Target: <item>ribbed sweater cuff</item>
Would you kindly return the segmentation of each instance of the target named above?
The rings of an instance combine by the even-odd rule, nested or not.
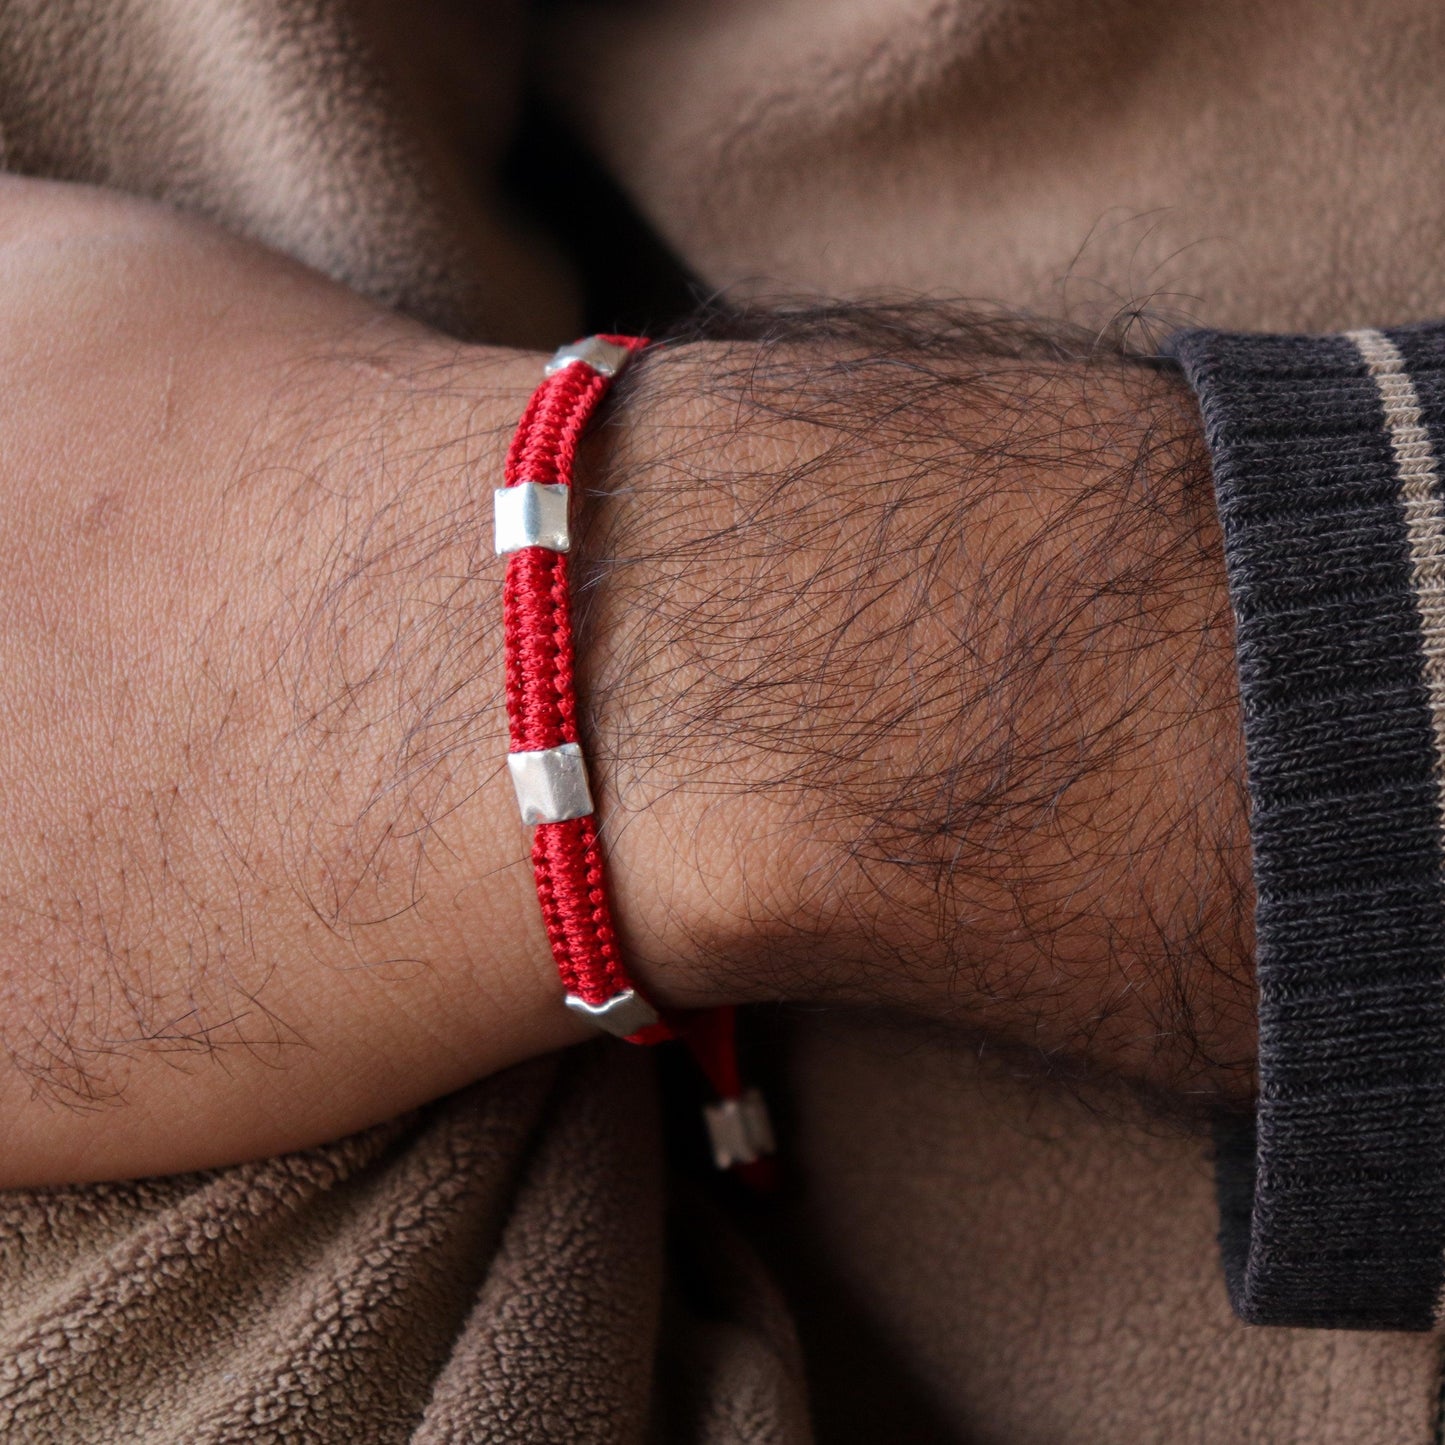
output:
[[[1257,906],[1260,1094],[1253,1127],[1221,1129],[1218,1160],[1225,1267],[1234,1307],[1246,1321],[1281,1325],[1424,1329],[1436,1322],[1445,1268],[1445,914],[1441,790],[1445,721],[1445,496],[1436,459],[1445,456],[1445,326],[1319,337],[1181,333],[1169,345],[1198,396],[1212,456],[1234,614],[1247,752]]]

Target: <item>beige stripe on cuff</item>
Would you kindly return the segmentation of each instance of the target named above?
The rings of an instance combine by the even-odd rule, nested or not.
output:
[[[1437,462],[1427,429],[1423,424],[1419,398],[1400,351],[1388,337],[1375,329],[1347,333],[1369,370],[1380,396],[1401,491],[1401,506],[1407,530],[1414,597],[1421,621],[1425,672],[1435,746],[1437,781],[1445,776],[1445,508],[1437,494]]]

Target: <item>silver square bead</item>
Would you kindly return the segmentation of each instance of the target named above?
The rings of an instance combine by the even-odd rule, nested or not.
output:
[[[705,1106],[704,1114],[716,1167],[725,1170],[735,1164],[748,1164],[775,1152],[775,1142],[768,1109],[761,1093],[755,1089],[750,1089],[737,1098],[724,1100],[714,1105]]]
[[[528,482],[494,490],[494,542],[496,555],[506,555],[528,547],[539,546],[555,552],[566,553],[571,548],[568,512],[571,488],[565,485]]]
[[[524,825],[563,821],[588,815],[595,811],[584,758],[578,743],[566,743],[550,749],[512,752],[506,756]]]
[[[600,1004],[590,1004],[576,995],[568,993],[564,999],[568,1009],[603,1031],[621,1038],[626,1038],[658,1023],[658,1014],[651,1004],[634,990],[627,989]]]
[[[545,366],[545,375],[550,378],[570,365],[579,363],[587,365],[600,375],[609,378],[617,376],[625,367],[633,354],[629,348],[593,336],[559,348]]]

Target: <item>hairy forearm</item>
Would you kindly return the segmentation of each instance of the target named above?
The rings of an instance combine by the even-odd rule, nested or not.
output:
[[[489,493],[539,359],[453,346],[216,233],[113,200],[70,215],[75,192],[40,189],[64,247],[0,235],[0,381],[26,417],[5,455],[0,523],[4,816],[0,832],[0,1184],[97,1177],[204,1165],[330,1138],[582,1034],[559,1004],[505,769],[498,612],[501,570],[487,539]],[[1244,813],[1223,576],[1195,420],[1175,383],[1142,368],[948,330],[934,322],[808,326],[664,349],[644,362],[584,461],[581,685],[619,920],[640,977],[671,1005],[777,999],[889,1006],[1078,1063],[1186,1088],[1247,1090],[1251,1052]]]
[[[686,941],[635,939],[636,950],[681,998],[807,999],[897,1008],[1026,1050],[1057,1066],[1119,1073],[1174,1091],[1242,1099],[1252,1082],[1251,902],[1239,719],[1220,543],[1197,419],[1182,382],[1144,365],[930,312],[825,314],[771,325],[771,335],[683,348],[648,364],[596,461],[602,495],[590,501],[589,683],[621,870],[632,838],[666,832],[674,887],[692,901]]]
[[[489,488],[539,359],[456,347],[260,250],[138,204],[72,188],[8,182],[0,228],[0,385],[10,403],[0,475],[0,606],[6,650],[0,698],[0,1184],[103,1177],[216,1163],[331,1138],[578,1035],[556,1005],[521,832],[503,767],[498,564],[488,545]]]

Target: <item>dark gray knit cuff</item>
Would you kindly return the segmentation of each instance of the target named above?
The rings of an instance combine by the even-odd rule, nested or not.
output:
[[[1257,906],[1261,1091],[1253,1127],[1221,1130],[1218,1159],[1225,1266],[1234,1306],[1246,1321],[1281,1325],[1424,1329],[1436,1322],[1445,1267],[1445,873],[1442,863],[1442,749],[1445,745],[1445,496],[1436,459],[1445,457],[1445,326],[1321,337],[1181,333],[1169,345],[1198,396],[1212,456],[1234,613],[1247,748]]]

